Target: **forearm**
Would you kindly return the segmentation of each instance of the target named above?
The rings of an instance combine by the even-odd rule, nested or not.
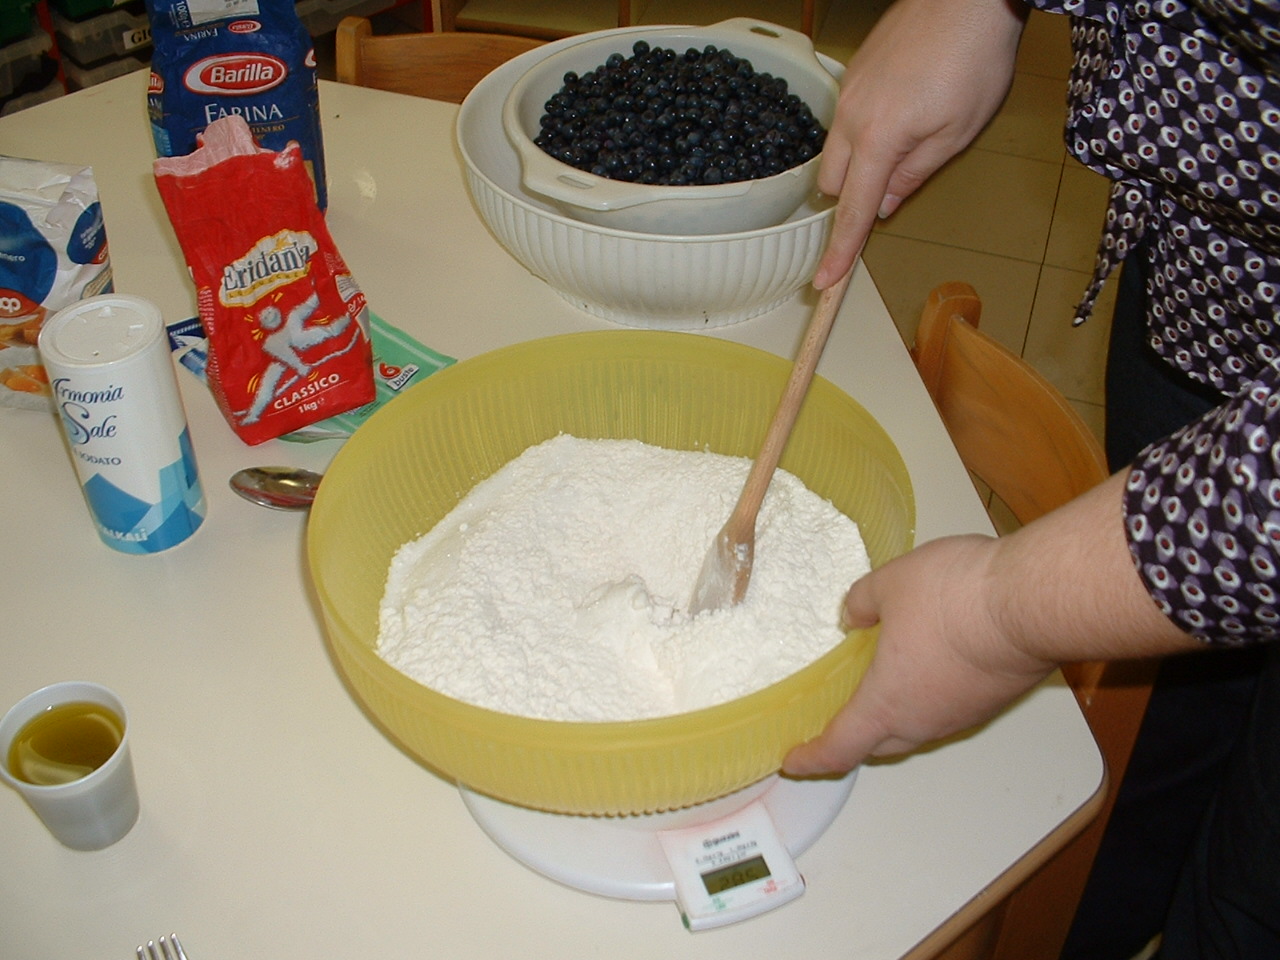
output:
[[[1122,504],[1126,470],[1063,507],[995,543],[985,581],[993,617],[1008,640],[1030,656],[1054,662],[1155,656],[1204,646],[1178,629],[1156,606],[1136,570],[1124,530]]]

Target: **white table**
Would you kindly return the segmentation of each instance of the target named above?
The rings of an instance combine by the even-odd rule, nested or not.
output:
[[[88,960],[129,957],[139,942],[176,929],[195,960],[604,957],[716,960],[786,957],[874,960],[927,955],[1089,817],[1103,777],[1102,761],[1068,689],[1052,680],[975,736],[901,761],[867,766],[835,824],[800,861],[809,889],[800,900],[745,924],[695,935],[684,931],[672,904],[618,902],[564,888],[519,865],[489,841],[468,815],[456,789],[399,751],[364,714],[334,671],[302,564],[305,517],[262,510],[234,497],[224,481],[236,468],[266,461],[324,468],[335,444],[245,446],[235,438],[198,382],[179,373],[210,511],[205,525],[187,544],[153,557],[126,556],[103,547],[91,526],[52,415],[0,408],[0,569],[5,624],[0,636],[0,706],[58,678],[94,679],[113,687],[128,704],[143,813],[132,833],[106,852],[76,854],[57,845],[13,791],[0,792],[0,956]],[[451,105],[325,83],[322,98],[333,234],[375,311],[437,350],[460,359],[522,339],[608,326],[570,306],[505,253],[472,212],[453,145]],[[119,291],[148,296],[172,319],[195,315],[193,290],[153,183],[142,71],[0,120],[0,152],[95,166]],[[991,527],[869,276],[859,268],[819,369],[877,416],[901,449],[916,488],[919,540]],[[769,314],[714,333],[790,357],[809,315],[808,292]]]

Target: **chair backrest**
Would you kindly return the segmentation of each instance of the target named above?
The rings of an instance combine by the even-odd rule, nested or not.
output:
[[[926,303],[911,355],[966,467],[1002,499],[1021,524],[1029,523],[1096,485],[1109,475],[1101,444],[1058,390],[1024,360],[978,330],[982,301],[967,283],[948,283],[933,289]],[[939,956],[948,960],[1057,960],[1083,889],[1142,719],[1155,671],[1154,662],[1088,662],[1063,665],[1063,670],[1105,758],[1111,785],[1098,817],[990,914],[980,938],[986,946],[974,951],[963,942]]]
[[[931,291],[920,322],[912,357],[966,466],[1001,498],[1023,525],[1063,504],[1108,477],[1105,456],[1098,440],[1060,392],[1028,363],[978,330],[982,302],[971,286],[963,283],[948,283]]]
[[[481,78],[511,58],[541,45],[542,41],[520,36],[477,33],[409,33],[374,36],[369,19],[348,16],[341,21],[336,32],[336,77],[339,82],[452,102],[460,103]]]

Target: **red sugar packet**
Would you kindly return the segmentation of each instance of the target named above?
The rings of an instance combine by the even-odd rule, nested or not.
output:
[[[317,202],[298,144],[292,142],[280,153],[258,147],[244,119],[233,114],[208,125],[194,153],[154,161],[155,179],[196,286],[199,316],[209,342],[208,384],[224,416],[242,441],[254,445],[373,401],[375,392],[366,300],[334,244]]]

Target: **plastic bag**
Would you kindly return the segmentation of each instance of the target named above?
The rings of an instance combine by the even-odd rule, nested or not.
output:
[[[186,157],[156,159],[155,179],[195,284],[200,319],[209,341],[208,383],[225,418],[242,440],[254,445],[373,401],[374,393],[367,301],[337,249],[314,198],[297,143],[277,153],[257,146],[245,120],[231,116],[215,121],[203,134],[201,147]]]
[[[49,392],[47,379],[36,348],[38,334],[46,317],[83,298],[112,291],[112,274],[102,211],[91,167],[0,156],[0,405],[47,409]]]

